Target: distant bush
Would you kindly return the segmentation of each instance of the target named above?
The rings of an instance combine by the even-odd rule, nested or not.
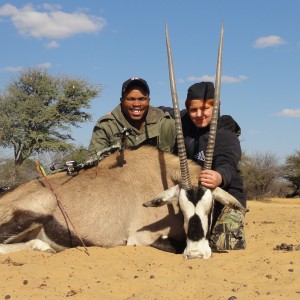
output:
[[[1,161],[0,174],[0,186],[1,188],[6,187],[13,187],[18,185],[22,183],[39,177],[40,176],[38,172],[37,171],[35,161],[34,161],[30,159],[25,160],[23,164],[20,166],[15,166],[15,163],[13,159],[6,159]]]
[[[283,177],[284,173],[284,168],[279,163],[279,159],[274,155],[269,153],[263,154],[258,153],[253,155],[247,155],[244,153],[240,164],[240,168],[243,175],[244,181],[244,187],[247,200],[248,199],[263,199],[269,197],[279,197],[279,193],[282,195],[288,188],[287,182],[279,179]]]
[[[295,153],[291,155],[286,158],[285,169],[285,174],[284,178],[290,182],[292,188],[291,189],[290,193],[287,194],[287,197],[291,198],[294,197],[300,197],[300,151],[295,151]]]
[[[47,174],[51,172],[51,167],[54,167],[54,169],[61,169],[65,168],[65,162],[71,160],[75,160],[78,164],[84,162],[88,157],[88,151],[82,146],[77,146],[79,147],[72,149],[74,150],[59,152],[51,152],[45,153],[38,155],[33,159],[26,159],[21,166],[16,166],[13,158],[9,158],[2,156],[0,164],[0,188],[11,186],[12,187],[31,180],[37,178],[41,177],[40,173],[37,171],[36,162],[37,160],[42,167],[43,167]],[[0,157],[1,159],[1,152]]]

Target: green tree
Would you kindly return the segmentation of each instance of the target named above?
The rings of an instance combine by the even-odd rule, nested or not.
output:
[[[5,147],[12,147],[14,151],[14,160],[16,166],[20,165],[33,154],[42,153],[46,151],[64,151],[72,149],[71,142],[73,139],[70,133],[71,126],[79,127],[79,123],[91,120],[91,115],[85,111],[90,107],[91,100],[99,95],[100,91],[99,87],[92,86],[86,82],[80,79],[71,78],[66,76],[51,76],[44,70],[37,68],[33,68],[20,72],[18,76],[12,80],[1,94],[0,99],[0,146]]]
[[[286,171],[286,175],[284,177],[292,184],[293,188],[293,192],[286,196],[291,197],[300,196],[300,151],[295,151],[295,153],[287,157],[285,167]]]

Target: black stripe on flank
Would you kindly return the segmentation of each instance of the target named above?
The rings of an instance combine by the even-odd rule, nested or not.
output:
[[[74,234],[71,224],[67,223],[68,224],[61,224],[54,218],[45,224],[44,225],[44,231],[48,238],[57,244],[61,246],[70,248],[79,246],[83,246],[83,244],[75,232]],[[93,246],[96,244],[84,238],[82,240],[86,246]]]
[[[195,214],[195,215],[192,216],[189,221],[188,226],[187,238],[193,241],[198,241],[204,237],[204,232],[203,230],[201,221],[199,216]]]
[[[15,242],[19,242],[26,241],[30,238],[35,238],[36,234],[39,234],[33,229],[32,234],[28,232],[22,236],[22,233],[29,229],[33,223],[38,224],[44,227],[45,232],[49,239],[53,241],[59,245],[66,247],[71,247],[82,246],[81,240],[72,231],[72,230],[65,225],[59,223],[54,219],[52,215],[45,215],[37,213],[27,210],[16,210],[13,214],[11,219],[8,222],[0,224],[0,243],[6,244],[10,239],[10,243]],[[84,242],[86,246],[92,246],[95,244],[85,239],[84,238]],[[18,237],[17,241],[13,241],[12,237]]]

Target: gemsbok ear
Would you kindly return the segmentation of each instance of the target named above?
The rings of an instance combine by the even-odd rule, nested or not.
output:
[[[159,207],[167,204],[173,202],[178,201],[178,198],[180,190],[179,185],[177,185],[173,187],[166,190],[159,194],[154,198],[144,203],[143,202],[143,206],[148,207]]]
[[[219,202],[225,206],[229,206],[229,207],[240,211],[244,214],[249,211],[249,210],[242,205],[237,199],[227,192],[218,187],[212,191],[213,199]]]

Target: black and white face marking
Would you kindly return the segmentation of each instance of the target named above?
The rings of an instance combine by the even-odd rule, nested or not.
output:
[[[211,222],[213,205],[213,199],[211,191],[200,186],[199,187],[191,189],[187,191],[181,189],[179,197],[179,202],[181,210],[184,216],[184,228],[187,235],[187,245],[184,254],[185,258],[194,258],[199,257],[205,259],[210,258],[211,254],[211,250],[209,246],[208,239],[208,234],[209,236]]]

